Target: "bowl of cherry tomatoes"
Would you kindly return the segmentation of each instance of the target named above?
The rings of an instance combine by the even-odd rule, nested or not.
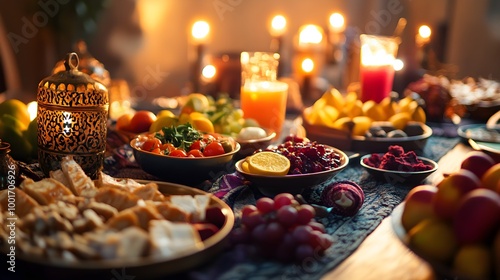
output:
[[[240,145],[230,137],[220,135],[213,133],[205,133],[195,130],[189,123],[181,125],[162,128],[159,132],[142,134],[131,140],[130,145],[132,147],[135,159],[139,166],[146,172],[163,180],[191,185],[195,185],[207,180],[215,179],[224,173],[232,172],[234,168],[233,156],[240,150]]]

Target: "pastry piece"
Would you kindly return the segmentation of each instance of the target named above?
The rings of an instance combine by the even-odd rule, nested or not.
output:
[[[165,220],[152,220],[150,223],[149,230],[152,243],[152,254],[155,256],[168,257],[179,253],[195,251],[202,249],[203,245],[199,235],[193,225],[186,223],[176,223]]]
[[[173,195],[169,197],[170,204],[171,203],[186,212],[191,215],[191,222],[197,222],[205,220],[205,213],[209,203],[210,197],[206,195],[197,195],[193,196],[189,195]]]
[[[174,222],[187,222],[191,219],[191,215],[180,208],[179,207],[168,202],[158,202],[154,203],[148,202],[149,207],[155,207],[160,214],[162,215],[164,219]]]
[[[56,180],[60,182],[64,185],[69,187],[70,186],[70,182],[69,180],[61,169],[57,169],[49,172],[49,177]]]
[[[134,226],[139,226],[139,221],[136,214],[132,211],[128,209],[118,213],[118,214],[114,216],[106,222],[107,227],[118,230],[122,230],[129,227]]]
[[[8,205],[8,200],[9,196],[15,197],[15,201],[14,212],[18,217],[22,218],[26,215],[31,212],[33,208],[38,206],[39,204],[31,197],[22,190],[18,188],[14,188],[13,190],[5,190],[0,192],[0,212],[7,211],[11,210]]]
[[[105,187],[105,188],[99,188],[94,198],[95,201],[107,204],[115,208],[119,211],[135,206],[139,200],[137,196],[133,194],[123,190],[115,188]]]
[[[72,196],[73,194],[68,188],[58,181],[51,178],[46,178],[42,180],[37,182],[30,179],[25,179],[20,186],[24,191],[41,205],[48,205],[62,199],[63,197],[68,196]]]
[[[150,245],[150,238],[147,232],[141,228],[135,227],[129,227],[120,232],[120,238],[116,250],[116,257],[122,259],[135,259],[139,258],[143,256],[148,252]]]
[[[61,164],[61,168],[64,174],[68,179],[69,183],[68,187],[70,188],[75,195],[91,198],[96,194],[97,190],[93,182],[90,177],[88,177],[78,163],[68,156],[63,158]]]
[[[122,190],[126,190],[136,195],[140,198],[144,200],[154,200],[159,201],[163,200],[163,196],[158,190],[158,186],[156,183],[152,182],[146,184],[142,184],[132,179],[126,178],[115,178],[101,172],[98,180],[96,184],[98,188],[104,188],[108,187],[113,188],[117,188]]]

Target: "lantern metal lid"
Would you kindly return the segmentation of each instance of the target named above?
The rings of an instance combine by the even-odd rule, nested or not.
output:
[[[47,176],[52,170],[59,169],[62,157],[70,155],[76,160],[89,177],[96,178],[102,167],[106,145],[107,121],[109,106],[109,100],[107,88],[101,83],[95,80],[88,75],[78,70],[79,59],[77,53],[68,53],[64,62],[65,70],[56,73],[44,79],[39,83],[37,95],[38,109],[37,119],[38,129],[38,156],[41,168]]]
[[[86,43],[82,39],[76,43],[74,47],[74,51],[77,55],[79,59],[79,70],[84,73],[89,75],[92,78],[100,82],[104,85],[108,87],[110,85],[111,81],[110,75],[108,71],[105,67],[103,63],[98,60],[88,51]],[[67,70],[65,63],[66,60],[58,61],[52,71],[53,74],[63,71]]]

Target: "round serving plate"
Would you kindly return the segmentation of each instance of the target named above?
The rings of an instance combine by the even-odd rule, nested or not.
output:
[[[227,238],[234,225],[234,214],[229,206],[225,202],[210,194],[209,206],[219,207],[224,215],[225,220],[223,225],[217,233],[203,241],[199,249],[192,250],[172,257],[145,257],[141,259],[129,260],[83,260],[75,262],[54,261],[46,258],[42,258],[25,255],[16,255],[16,269],[19,274],[12,273],[9,277],[15,277],[21,275],[27,279],[26,277],[37,277],[37,279],[118,279],[151,279],[183,272],[202,264],[214,258],[226,247]],[[155,182],[162,193],[166,195],[191,195],[208,194],[201,190],[182,185],[164,182]],[[137,180],[137,182],[145,184],[152,181]],[[5,247],[2,247],[2,256],[6,257]],[[12,279],[3,277],[0,279]]]

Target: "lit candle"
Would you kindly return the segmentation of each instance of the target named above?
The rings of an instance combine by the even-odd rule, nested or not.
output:
[[[306,99],[310,98],[310,94],[311,80],[312,72],[314,69],[314,62],[311,58],[307,58],[302,61],[301,67],[304,74],[303,85],[302,83],[303,91],[303,97]]]
[[[193,91],[198,92],[200,88],[200,84],[199,82],[201,74],[204,55],[205,44],[206,44],[210,30],[210,25],[205,21],[201,20],[195,22],[192,27],[191,32],[193,42],[196,46],[196,56],[192,75]]]
[[[343,15],[339,13],[333,13],[329,18],[329,23],[330,23],[329,27],[330,35],[330,41],[333,45],[334,44],[338,43],[339,37],[341,34],[345,29],[345,20]]]
[[[397,38],[362,34],[360,37],[361,41],[361,62],[360,71],[361,93],[361,101],[364,102],[370,100],[372,100],[378,103],[388,96],[392,89],[394,77],[394,62],[398,47],[398,42]]]
[[[283,52],[283,35],[285,34],[287,26],[287,19],[282,15],[277,15],[272,18],[269,31],[272,37],[271,46],[271,51],[278,53],[282,58]],[[277,72],[277,76],[279,77],[283,76],[284,63],[281,61],[278,66]]]
[[[423,46],[429,43],[430,42],[430,38],[432,31],[430,27],[426,25],[421,25],[419,28],[418,33],[416,37],[416,42],[418,46]]]
[[[323,29],[317,25],[309,24],[301,27],[299,32],[298,45],[298,49],[304,51],[312,50],[320,48],[323,41]]]

